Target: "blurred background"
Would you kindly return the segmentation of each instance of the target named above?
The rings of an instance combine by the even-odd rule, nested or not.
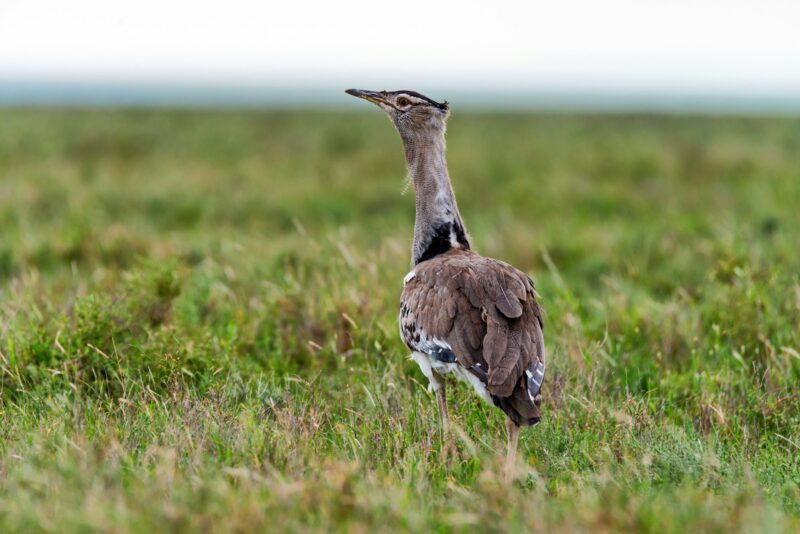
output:
[[[800,2],[779,0],[484,2],[395,0],[390,2],[1,0],[0,16],[0,531],[193,531],[198,530],[379,531],[396,526],[416,531],[500,530],[681,532],[800,531],[800,255]],[[397,298],[409,266],[414,210],[399,137],[378,108],[343,93],[346,88],[416,90],[438,101],[449,100],[448,163],[462,214],[477,251],[512,263],[532,276],[543,301],[548,355],[543,422],[521,440],[521,484],[506,488],[495,476],[503,419],[459,385],[449,389],[454,423],[465,430],[448,454],[439,435],[436,409],[396,332]]]
[[[0,7],[0,104],[247,106],[341,107],[355,105],[341,94],[343,87],[360,86],[391,89],[409,86],[439,99],[447,97],[459,108],[526,108],[796,112],[800,106],[800,46],[794,29],[800,9],[793,1],[630,1],[498,2],[478,8],[455,1],[353,2],[203,2],[146,0],[138,2],[7,0]]]

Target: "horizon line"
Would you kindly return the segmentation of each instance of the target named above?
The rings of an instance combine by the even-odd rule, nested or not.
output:
[[[99,107],[162,108],[295,108],[358,109],[357,103],[346,97],[344,89],[332,84],[304,85],[288,85],[272,83],[235,83],[131,81],[83,81],[4,79],[0,76],[0,107],[83,108]],[[745,91],[689,88],[683,89],[662,89],[650,87],[609,87],[581,88],[569,86],[559,87],[523,87],[515,89],[484,88],[468,90],[449,88],[436,84],[427,84],[435,95],[447,94],[447,98],[453,105],[469,110],[498,110],[628,112],[734,114],[800,114],[800,95],[794,91],[778,90]]]

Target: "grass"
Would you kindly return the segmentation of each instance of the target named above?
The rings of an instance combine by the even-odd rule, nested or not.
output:
[[[549,361],[542,424],[521,434],[519,478],[511,488],[502,485],[503,417],[460,385],[448,388],[456,437],[448,454],[439,432],[435,405],[396,333],[398,297],[408,265],[413,213],[411,194],[400,196],[404,171],[399,139],[379,113],[223,112],[3,110],[0,118],[0,531],[40,531],[467,531],[787,532],[800,530],[800,188],[800,123],[798,119],[455,114],[450,123],[449,162],[463,214],[478,251],[511,262],[532,275],[544,300]]]

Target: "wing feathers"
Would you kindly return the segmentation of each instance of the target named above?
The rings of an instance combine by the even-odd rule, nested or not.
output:
[[[541,337],[541,315],[531,280],[524,274],[505,263],[482,257],[471,251],[455,249],[417,265],[415,271],[416,275],[405,286],[402,301],[410,310],[418,327],[429,337],[443,340],[452,348],[459,364],[469,369],[480,364],[481,374],[486,370],[485,381],[491,394],[501,398],[517,396],[514,392],[522,388],[527,398],[529,380],[525,371],[538,370],[537,364],[544,364],[544,348]]]

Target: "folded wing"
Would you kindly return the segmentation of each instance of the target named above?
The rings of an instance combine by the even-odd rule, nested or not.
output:
[[[415,266],[414,275],[405,286],[401,301],[401,329],[407,344],[414,350],[425,349],[420,343],[414,343],[415,336],[425,342],[449,347],[460,365],[470,370],[482,380],[498,405],[504,407],[498,399],[532,400],[539,392],[544,374],[544,351],[541,314],[532,282],[524,273],[501,261],[482,257],[472,251],[455,249]]]

